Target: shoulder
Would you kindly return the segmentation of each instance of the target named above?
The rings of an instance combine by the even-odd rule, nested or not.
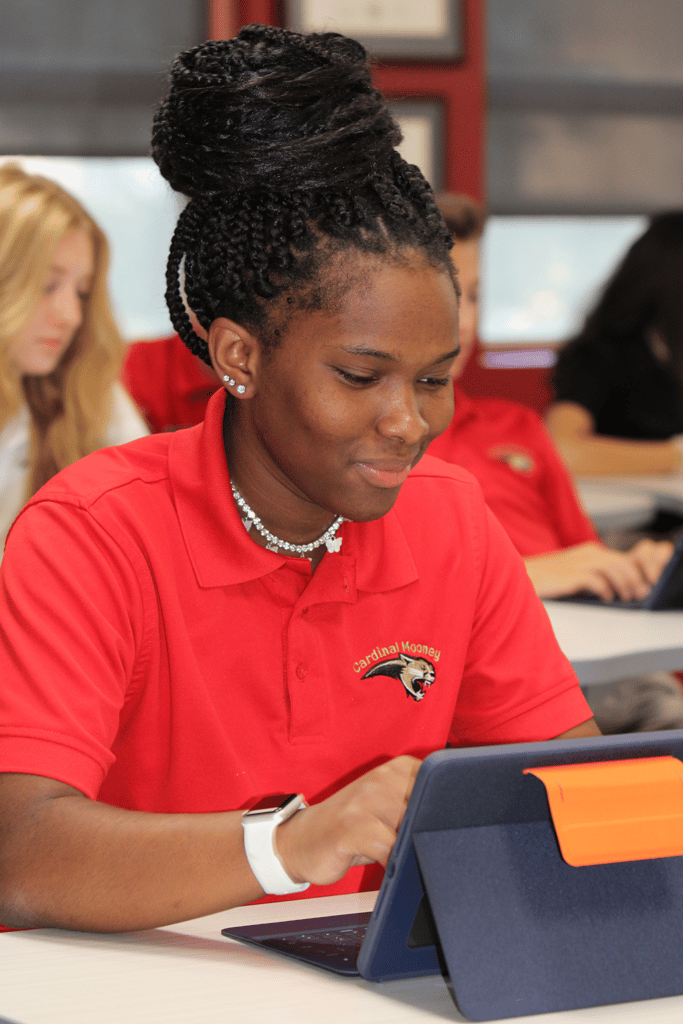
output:
[[[567,342],[557,353],[557,360],[553,375],[564,374],[585,373],[589,368],[591,373],[606,371],[617,361],[621,354],[621,346],[610,339],[604,338],[599,339],[583,337],[578,337]]]
[[[475,465],[472,461],[488,456],[492,448],[497,448],[502,444],[529,446],[545,445],[546,434],[542,420],[536,411],[522,404],[501,399],[468,398],[468,416],[459,420],[455,418],[445,432],[433,442],[429,450],[433,456],[452,462],[463,462],[467,465]]]
[[[165,338],[132,342],[127,347],[123,365],[122,376],[125,383],[129,383],[129,377],[152,370],[162,370],[172,358],[178,347],[178,341],[183,349],[184,347],[177,335]]]
[[[30,433],[30,414],[27,406],[23,405],[19,411],[7,421],[0,430],[0,457],[8,457],[20,450],[22,455],[27,455]]]
[[[91,508],[100,500],[112,492],[124,489],[137,482],[153,483],[167,480],[169,475],[168,460],[169,447],[174,434],[148,435],[123,445],[103,448],[83,458],[60,472],[44,485],[28,503],[27,508],[45,502],[53,502],[75,505],[85,509]]]
[[[529,428],[542,428],[542,420],[540,416],[534,409],[521,403],[503,399],[493,398],[474,398],[472,401],[477,411],[478,417],[488,423],[498,424],[505,426],[523,425]]]

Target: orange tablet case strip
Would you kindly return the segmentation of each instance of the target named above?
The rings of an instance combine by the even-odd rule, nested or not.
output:
[[[671,756],[524,769],[524,773],[534,774],[544,784],[562,857],[570,866],[580,866],[683,855],[683,762]]]

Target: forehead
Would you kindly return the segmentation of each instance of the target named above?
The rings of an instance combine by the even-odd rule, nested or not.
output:
[[[388,264],[360,256],[345,263],[341,271],[346,278],[345,287],[334,303],[334,308],[326,310],[302,310],[293,316],[283,339],[283,345],[295,348],[303,346],[319,352],[341,346],[368,347],[398,358],[405,358],[405,349],[419,347],[426,353],[431,350],[448,351],[457,333],[457,298],[451,277],[446,271],[433,268],[422,257],[400,264]]]
[[[73,227],[67,231],[56,245],[51,262],[52,269],[65,273],[88,274],[92,272],[94,260],[94,244],[89,232],[80,227]]]
[[[461,286],[466,286],[467,282],[477,278],[479,274],[480,242],[477,238],[464,241],[456,241],[451,251],[451,258],[457,273]]]

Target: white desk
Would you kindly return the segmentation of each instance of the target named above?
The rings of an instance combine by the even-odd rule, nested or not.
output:
[[[659,510],[683,514],[683,473],[643,476],[624,476],[586,477],[577,479],[577,488],[580,494],[601,491],[606,494],[612,492],[615,496],[615,509],[619,500],[618,496],[629,492],[633,495],[645,495],[654,500]]]
[[[608,530],[622,530],[635,529],[652,521],[658,509],[658,501],[653,495],[624,486],[613,481],[584,479],[577,482],[577,491],[582,505],[599,534]]]
[[[263,1024],[433,1024],[440,1020],[461,1021],[442,977],[376,984],[357,979],[344,979],[273,953],[262,952],[221,938],[220,928],[232,924],[283,919],[297,912],[308,917],[370,909],[374,893],[240,909],[159,930],[108,936],[45,930],[0,934],[0,1014],[22,1024]],[[683,1018],[683,996],[642,1002],[514,1019],[525,1024],[676,1024]]]
[[[683,611],[659,612],[612,608],[546,600],[545,605],[560,647],[571,663],[582,684],[607,682],[627,676],[666,670],[683,670]]]

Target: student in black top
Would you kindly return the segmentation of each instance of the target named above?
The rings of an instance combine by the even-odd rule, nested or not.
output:
[[[553,377],[557,400],[548,413],[547,424],[570,470],[577,474],[627,474],[672,472],[683,468],[683,242],[683,211],[666,213],[653,217],[646,232],[631,246],[578,335],[561,351]]]

